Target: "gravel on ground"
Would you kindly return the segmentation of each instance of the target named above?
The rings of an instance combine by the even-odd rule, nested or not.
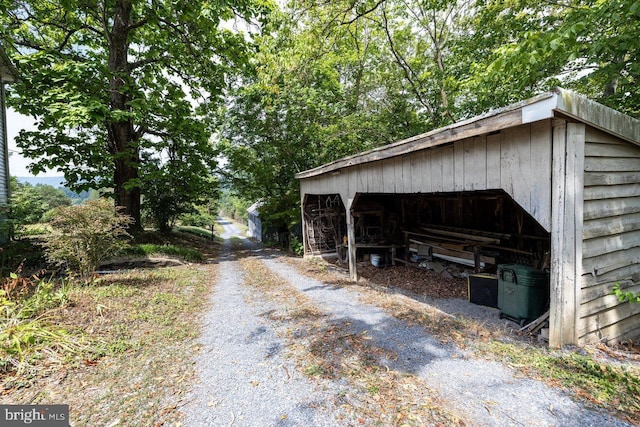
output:
[[[565,394],[538,381],[518,377],[516,372],[497,362],[475,359],[453,345],[446,345],[431,337],[421,328],[410,326],[388,314],[377,307],[359,302],[357,293],[350,289],[331,287],[302,275],[291,266],[273,259],[264,259],[266,264],[313,300],[334,319],[351,325],[354,333],[367,332],[375,345],[395,352],[398,356],[396,361],[384,361],[390,369],[416,375],[423,379],[442,396],[468,425],[481,426],[519,425],[526,426],[622,426],[629,425],[611,415],[588,409]]]
[[[332,402],[339,390],[322,390],[296,369],[295,363],[287,358],[283,351],[286,342],[278,336],[276,329],[263,314],[273,309],[267,300],[256,304],[247,288],[243,287],[243,273],[227,244],[222,254],[220,274],[216,290],[211,297],[211,308],[204,320],[201,342],[202,349],[196,361],[199,380],[182,411],[186,414],[185,426],[337,426],[335,414],[341,410]]]
[[[349,385],[339,380],[330,383],[313,381],[298,371],[295,362],[287,357],[287,344],[275,323],[263,314],[273,309],[273,302],[255,297],[243,284],[243,272],[227,243],[220,259],[220,275],[215,291],[211,297],[211,308],[203,324],[201,352],[195,361],[200,380],[182,410],[186,415],[185,426],[238,425],[243,426],[330,426],[369,424],[366,420],[350,418],[343,410],[337,397],[344,394]],[[356,289],[332,286],[302,275],[293,266],[263,254],[261,258],[264,265],[314,302],[317,308],[328,316],[329,321],[348,327],[351,334],[368,334],[372,345],[387,350],[378,363],[392,370],[419,377],[445,401],[449,411],[456,414],[466,425],[481,426],[624,426],[629,425],[609,414],[588,408],[568,395],[541,382],[519,376],[517,370],[496,362],[479,360],[453,344],[444,344],[420,327],[412,326],[388,314],[380,308],[362,301]],[[229,237],[238,231],[225,224],[225,237]]]

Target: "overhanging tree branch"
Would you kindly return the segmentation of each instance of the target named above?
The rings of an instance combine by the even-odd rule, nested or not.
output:
[[[419,88],[418,77],[415,72],[397,50],[389,28],[387,15],[384,6],[382,9],[383,26],[389,45],[391,51],[397,63],[400,67],[406,79],[409,83],[419,103],[425,107],[432,119],[435,119],[435,113],[434,109],[430,103],[424,99]]]
[[[359,19],[363,17],[368,15],[376,10],[382,5],[384,4],[386,0],[378,0],[373,6],[366,10],[358,13],[356,6],[357,2],[352,6],[343,12],[345,15],[356,7],[356,16],[349,20],[341,22],[341,25],[349,25],[355,22]]]

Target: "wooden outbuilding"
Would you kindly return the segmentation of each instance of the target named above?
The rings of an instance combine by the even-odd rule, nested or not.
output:
[[[619,302],[611,290],[617,282],[624,291],[640,292],[640,121],[561,88],[550,92],[452,125],[336,161],[297,174],[301,188],[305,255],[334,251],[348,260],[351,278],[358,280],[357,261],[366,253],[393,254],[390,260],[406,261],[420,254],[435,251],[437,256],[465,262],[480,270],[499,263],[518,262],[550,271],[549,308],[549,344],[553,347],[602,341],[615,342],[640,335],[640,305]]]
[[[248,232],[248,236],[262,243],[262,222],[260,218],[260,214],[259,210],[263,203],[261,202],[256,202],[247,209]]]

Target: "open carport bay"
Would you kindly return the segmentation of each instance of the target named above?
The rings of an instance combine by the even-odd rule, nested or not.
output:
[[[374,263],[394,262],[419,265],[424,262],[456,262],[477,271],[492,271],[498,266],[513,263],[549,271],[549,344],[553,347],[594,342],[618,342],[640,335],[640,308],[619,301],[610,291],[617,282],[624,291],[640,292],[640,122],[561,88],[499,110],[299,173],[306,255],[335,251],[349,266],[351,279],[358,280],[358,263],[372,254]]]

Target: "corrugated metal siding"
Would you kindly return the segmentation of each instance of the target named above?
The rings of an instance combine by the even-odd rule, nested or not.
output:
[[[6,158],[7,154],[6,120],[5,95],[4,84],[0,83],[0,139],[2,146],[0,149],[0,205],[8,204],[8,196],[9,174],[7,168],[8,159]]]
[[[9,184],[10,180],[8,166],[8,151],[6,129],[6,115],[5,94],[4,83],[0,82],[0,165],[0,206],[8,204],[9,194]],[[0,224],[0,245],[5,243],[9,240],[8,227],[3,226],[6,224]],[[0,222],[4,222],[5,218],[4,214],[0,213]]]
[[[632,292],[640,292],[640,148],[588,126],[586,135],[584,189],[583,264],[579,336],[582,342],[592,342],[602,340],[617,341],[640,334],[640,305],[618,302],[618,298],[610,293],[616,281]]]
[[[551,156],[552,142],[551,120],[546,120],[509,129],[495,134],[464,139],[447,146],[423,150],[402,156],[345,168],[340,171],[301,179],[301,194],[341,194],[343,201],[354,197],[356,193],[426,193],[502,189],[508,193],[549,232],[551,221]]]
[[[248,226],[249,236],[256,239],[258,241],[262,242],[262,226],[261,221],[259,217],[259,211],[256,210],[248,212]]]

